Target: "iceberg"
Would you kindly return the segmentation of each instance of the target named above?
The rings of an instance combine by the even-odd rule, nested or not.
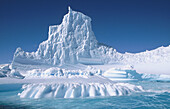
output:
[[[34,99],[41,98],[49,97],[52,98],[70,98],[87,97],[106,96],[119,96],[128,95],[135,92],[139,92],[143,91],[143,88],[140,86],[136,86],[131,84],[125,83],[108,84],[94,83],[83,84],[77,83],[71,84],[67,83],[69,84],[33,84],[23,85],[22,89],[24,90],[22,92],[18,94],[21,98],[36,98]]]
[[[123,69],[125,70],[121,69],[112,68],[108,70],[105,71],[105,73],[104,71],[102,75],[107,78],[113,81],[170,81],[170,75],[166,74],[153,74],[141,73],[137,73],[137,71],[132,69],[125,69],[127,70]]]
[[[0,84],[5,83],[3,84],[17,83],[24,84],[22,88],[22,92],[18,94],[22,98],[44,98],[48,97],[59,98],[71,98],[84,97],[107,96],[116,96],[127,95],[132,93],[144,91],[142,87],[135,85],[127,83],[121,83],[127,81],[134,81],[155,80],[153,81],[161,80],[165,80],[170,81],[170,76],[159,74],[145,74],[145,67],[141,67],[145,65],[154,65],[158,63],[168,63],[165,65],[170,66],[170,46],[164,47],[160,47],[154,50],[137,53],[119,53],[113,48],[98,42],[92,30],[91,22],[91,18],[83,14],[84,13],[73,11],[69,6],[68,12],[64,17],[60,25],[49,26],[48,39],[39,44],[37,51],[33,52],[26,52],[20,48],[20,47],[16,49],[11,65],[6,65],[0,66],[0,77],[6,77],[0,80]],[[122,82],[120,83],[114,82],[116,81]],[[137,72],[141,70],[141,73]]]
[[[112,68],[108,70],[103,73],[103,76],[108,78],[113,81],[139,81],[144,80],[142,78],[142,74],[138,74],[135,70],[124,70]]]
[[[140,63],[155,63],[166,62],[170,63],[170,46],[164,47],[163,46],[156,49],[155,50],[147,51],[139,53],[121,53],[117,52],[114,48],[107,46],[98,42],[92,30],[91,22],[91,18],[83,14],[84,13],[73,11],[69,6],[68,11],[68,12],[64,17],[61,24],[57,25],[49,26],[48,39],[39,44],[39,46],[36,52],[31,52],[31,53],[23,51],[21,48],[17,48],[13,58],[12,67],[15,68],[17,63],[21,64],[32,65],[56,65],[60,66],[66,64],[78,64],[78,63],[87,65],[100,64],[123,64],[134,65]]]
[[[38,64],[43,64],[58,65],[67,63],[76,64],[78,59],[81,58],[91,58],[91,53],[90,55],[91,50],[92,50],[97,47],[97,41],[92,30],[91,23],[91,18],[79,12],[74,11],[69,7],[68,13],[65,15],[63,19],[61,24],[52,26],[49,27],[48,38],[47,40],[42,42],[36,52],[28,53],[29,52],[24,52],[21,48],[17,48],[16,53],[15,51],[14,58],[12,63],[13,67],[17,61],[17,63],[25,64],[29,64],[33,65]]]
[[[96,38],[92,30],[91,22],[91,18],[87,16],[80,12],[74,11],[68,6],[68,13],[64,16],[62,21],[60,25],[49,26],[48,39],[39,44],[37,51],[33,52],[27,52],[23,51],[20,47],[15,51],[12,63],[11,62],[10,68],[6,69],[0,69],[0,76],[3,77],[7,77],[7,76],[19,78],[24,78],[24,76],[34,75],[38,75],[46,77],[50,75],[61,76],[66,75],[66,71],[64,74],[57,70],[58,68],[62,69],[66,69],[72,75],[77,73],[86,72],[82,74],[84,75],[89,74],[85,71],[88,66],[97,65],[105,66],[118,64],[125,65],[129,65],[133,67],[137,72],[146,73],[146,67],[151,63],[155,65],[155,64],[160,63],[168,63],[165,65],[170,66],[170,46],[164,47],[160,47],[154,50],[137,53],[119,53],[113,48],[104,44],[99,43]],[[122,78],[129,78],[132,74],[131,78],[135,77],[138,81],[140,76],[136,77],[137,74],[133,73],[127,73],[127,71],[123,71],[117,70],[116,73],[120,73],[116,75],[114,69],[113,71],[106,70],[102,70],[100,68],[93,70],[91,74],[100,70],[100,74],[102,74],[106,77],[110,78],[112,81],[111,76],[115,78],[117,75],[118,81]],[[148,70],[149,72],[153,71],[152,67],[147,68],[147,69],[152,68],[152,70]],[[169,74],[168,70],[166,70],[167,74]],[[167,69],[167,67],[163,69]],[[47,70],[45,74],[45,70]],[[52,73],[46,73],[51,72]],[[108,68],[111,69],[113,68]],[[142,72],[141,70],[142,67]],[[132,72],[134,71],[129,71]]]

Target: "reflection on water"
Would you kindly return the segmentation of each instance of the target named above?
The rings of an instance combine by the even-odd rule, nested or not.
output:
[[[126,96],[103,97],[88,98],[84,98],[64,99],[51,98],[35,99],[21,99],[16,95],[22,90],[18,87],[16,90],[6,91],[1,91],[0,94],[0,108],[8,109],[10,108],[35,109],[39,108],[43,109],[56,108],[58,109],[63,108],[68,108],[79,109],[79,108],[83,109],[91,108],[89,109],[98,108],[102,108],[100,109],[107,108],[139,108],[146,109],[144,108],[159,109],[166,109],[170,108],[170,83],[166,82],[139,82],[137,83],[132,83],[130,84],[135,84],[143,86],[143,87],[146,91],[147,92],[136,93]]]

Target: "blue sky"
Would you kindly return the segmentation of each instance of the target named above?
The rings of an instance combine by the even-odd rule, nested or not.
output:
[[[74,10],[79,11],[87,15],[92,18],[92,27],[96,37],[98,41],[106,44],[111,46],[116,49],[120,52],[133,52],[133,53],[154,49],[160,46],[165,46],[170,45],[170,0],[0,0],[0,63],[7,63],[11,62],[16,48],[19,47],[26,51],[36,51],[40,42],[47,39],[48,29],[48,25],[60,24],[64,15],[68,12],[67,7],[70,6]]]

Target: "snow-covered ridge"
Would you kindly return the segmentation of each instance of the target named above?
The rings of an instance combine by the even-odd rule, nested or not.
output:
[[[143,88],[140,86],[136,86],[131,84],[125,83],[107,84],[96,83],[80,84],[77,83],[73,84],[74,83],[70,84],[69,83],[67,84],[33,84],[23,85],[22,89],[24,90],[22,92],[18,94],[21,98],[42,98],[46,97],[55,98],[71,98],[84,97],[88,97],[105,96],[119,96],[126,95],[130,94],[134,92],[139,92],[143,91]]]
[[[50,26],[49,29],[48,38],[47,40],[40,43],[39,47],[36,52],[29,53],[24,51],[20,48],[17,49],[14,55],[13,61],[12,63],[12,67],[15,67],[15,63],[28,64],[35,65],[39,64],[52,65],[62,65],[66,63],[75,64],[79,63],[86,64],[116,64],[114,63],[123,64],[128,64],[133,65],[137,63],[151,63],[166,62],[170,62],[170,46],[164,47],[160,47],[154,50],[133,54],[134,53],[127,53],[123,54],[118,52],[114,49],[105,45],[98,43],[94,34],[92,30],[91,22],[91,18],[79,12],[73,11],[69,6],[68,12],[64,17],[61,24],[59,25]]]

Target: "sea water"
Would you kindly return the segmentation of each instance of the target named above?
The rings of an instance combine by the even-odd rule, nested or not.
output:
[[[170,108],[170,82],[157,82],[146,81],[142,82],[131,82],[131,84],[140,85],[144,88],[145,92],[134,93],[124,96],[101,97],[85,98],[74,98],[70,99],[58,98],[45,98],[37,99],[21,98],[17,95],[23,90],[21,88],[22,84],[14,84],[0,85],[0,108],[9,108],[36,109],[38,108],[43,109],[55,109],[53,108],[60,109],[97,109],[95,108],[102,109],[115,109],[113,108],[119,109],[124,108],[145,109],[149,108],[150,109],[166,109]]]

